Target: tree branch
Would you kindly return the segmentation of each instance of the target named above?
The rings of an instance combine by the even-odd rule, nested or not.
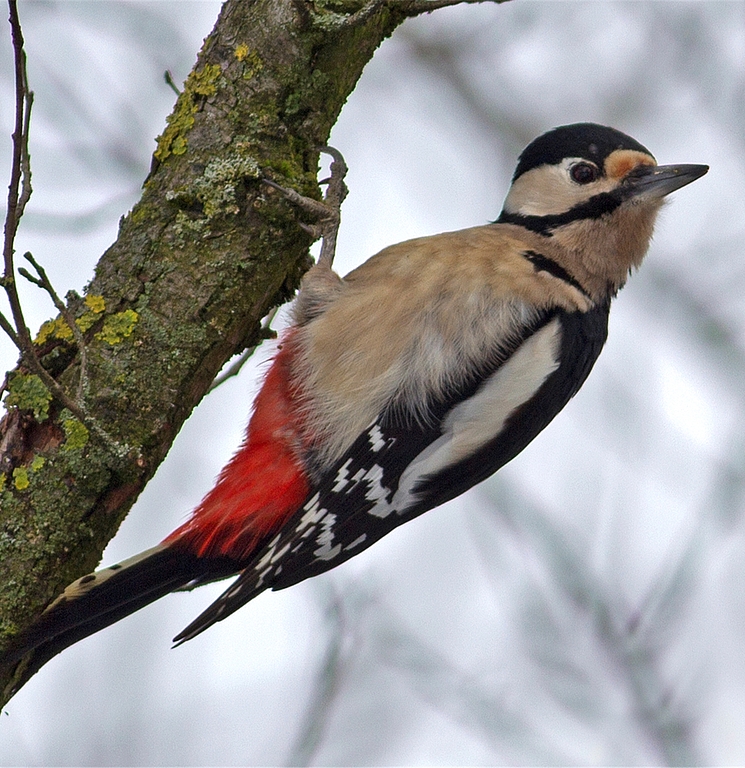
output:
[[[38,359],[25,319],[17,290],[14,259],[15,253],[15,239],[19,224],[32,193],[30,157],[28,146],[33,95],[28,84],[24,40],[16,0],[8,0],[12,43],[14,59],[15,97],[15,120],[12,138],[12,161],[4,230],[3,257],[4,270],[1,282],[8,298],[13,324],[0,312],[0,327],[10,338],[20,351],[22,363],[38,377],[56,400],[72,413],[107,445],[111,446],[112,442],[99,426],[88,417],[79,401],[70,397],[62,386],[51,376]],[[81,357],[85,356],[84,344],[79,346]]]
[[[11,175],[8,191],[3,248],[4,273],[2,282],[7,294],[16,331],[16,342],[23,353],[31,344],[30,334],[26,326],[15,283],[14,268],[14,242],[20,219],[31,194],[30,171],[30,162],[28,150],[28,131],[33,94],[29,91],[26,72],[26,61],[23,36],[18,15],[16,0],[9,0],[9,18],[14,58],[15,92],[15,122],[12,137],[12,152]]]
[[[259,342],[262,320],[273,307],[290,298],[308,264],[309,237],[298,224],[298,209],[260,183],[265,174],[306,196],[317,196],[318,147],[324,145],[343,105],[376,48],[406,17],[456,2],[364,2],[346,16],[325,11],[322,4],[295,0],[227,0],[161,134],[142,198],[121,222],[116,242],[100,258],[84,304],[73,301],[66,309],[80,324],[85,343],[89,389],[85,414],[75,412],[63,395],[81,382],[81,360],[67,322],[56,325],[40,349],[44,364],[54,365],[53,398],[45,419],[32,405],[16,405],[0,424],[0,596],[0,644],[28,626],[65,585],[97,566],[102,550],[170,448],[183,422],[207,391],[226,360]],[[30,191],[28,165],[23,164],[15,184],[25,183],[17,198],[9,199],[10,224],[6,225],[4,281],[13,280],[10,237]],[[85,416],[132,450],[115,455],[99,441],[90,440],[70,411],[82,421]],[[30,98],[16,114],[16,135],[22,148],[27,137]],[[28,335],[19,305],[12,308],[18,335]],[[14,2],[10,2],[14,40],[21,34]],[[12,373],[11,385],[27,373],[21,368]],[[11,680],[0,674],[0,690]]]
[[[19,273],[27,279],[41,288],[50,296],[55,307],[61,315],[72,332],[80,357],[80,372],[76,398],[76,403],[83,407],[87,389],[87,357],[86,342],[73,314],[62,301],[56,292],[43,267],[37,263],[31,253],[27,252],[23,256],[34,268],[39,278],[36,278],[23,268],[19,268]]]

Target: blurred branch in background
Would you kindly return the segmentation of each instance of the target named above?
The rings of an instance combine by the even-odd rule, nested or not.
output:
[[[451,719],[486,743],[500,762],[515,764],[531,762],[537,764],[572,764],[572,758],[561,746],[552,743],[553,724],[533,721],[524,707],[516,706],[506,690],[483,684],[478,673],[468,673],[443,656],[408,629],[384,605],[376,604],[374,618],[369,616],[371,653],[398,674],[413,693],[420,697],[433,709]]]
[[[331,587],[332,591],[326,593],[323,607],[324,625],[327,635],[325,651],[308,698],[306,713],[294,745],[290,752],[285,764],[289,766],[305,766],[313,763],[317,753],[324,741],[327,722],[331,716],[337,696],[343,684],[345,671],[350,659],[359,640],[357,632],[353,630],[347,616],[346,600]]]
[[[673,554],[651,583],[642,604],[633,608],[625,604],[622,586],[592,568],[587,556],[587,543],[580,534],[572,537],[552,523],[550,513],[532,505],[505,482],[490,483],[487,493],[493,505],[492,520],[496,524],[490,549],[504,545],[519,548],[531,574],[515,618],[518,629],[518,642],[541,673],[540,679],[546,693],[575,721],[605,728],[619,716],[628,718],[638,732],[639,746],[650,750],[652,761],[667,765],[695,765],[699,763],[689,722],[697,703],[682,697],[676,681],[666,677],[662,658],[691,607],[696,581],[700,578],[704,544],[695,531],[678,557]],[[631,764],[640,759],[630,748],[631,743],[616,746]],[[575,754],[567,762],[576,762],[580,756]]]
[[[496,550],[515,548],[513,582],[495,579],[495,601],[511,604],[514,635],[509,661],[492,659],[493,665],[514,664],[516,655],[530,672],[531,686],[521,694],[518,721],[511,720],[492,691],[459,686],[452,662],[405,629],[377,602],[373,611],[381,625],[375,631],[365,624],[370,657],[394,667],[436,710],[452,713],[454,691],[462,691],[463,728],[474,731],[479,700],[488,699],[494,754],[509,763],[658,762],[673,765],[709,762],[718,691],[712,660],[725,665],[726,645],[717,646],[706,606],[711,590],[720,590],[727,558],[739,560],[745,493],[745,450],[742,426],[745,415],[745,333],[741,253],[744,219],[720,209],[710,228],[693,239],[685,228],[669,232],[677,252],[653,249],[632,298],[623,297],[646,324],[665,328],[667,349],[640,330],[630,332],[636,344],[619,357],[626,365],[608,366],[614,381],[606,400],[614,418],[606,430],[632,422],[647,434],[620,431],[588,467],[601,477],[603,451],[628,464],[629,481],[610,502],[621,533],[623,517],[664,521],[687,512],[662,501],[633,509],[645,485],[667,483],[691,505],[690,520],[673,536],[639,543],[661,553],[650,563],[628,558],[629,542],[594,542],[597,527],[574,529],[578,515],[560,505],[538,506],[526,491],[530,484],[497,477],[485,487],[492,508],[490,546]],[[696,116],[696,126],[713,126],[727,148],[742,147],[743,121],[742,14],[733,25],[734,5],[705,6],[640,4],[600,8],[544,4],[511,8],[498,26],[434,18],[428,27],[408,25],[399,36],[398,65],[421,76],[429,91],[447,91],[458,121],[500,136],[505,154],[524,145],[525,138],[552,124],[588,116],[628,128],[650,111],[677,123],[676,132]],[[732,416],[714,454],[680,438],[663,417],[649,415],[662,405],[633,371],[646,365],[650,378],[660,375],[660,361],[670,354],[696,357],[709,392],[727,391],[720,407]],[[623,80],[595,61],[593,70],[557,88],[548,76],[531,98],[525,99],[528,56],[540,70],[551,48],[577,51],[576,41],[599,33],[598,48],[605,32],[634,41]],[[677,472],[705,489],[692,492],[662,474],[678,453],[685,453],[686,465]],[[348,683],[336,710],[342,712],[352,684],[377,691],[377,676],[371,660],[367,675]],[[632,596],[621,567],[622,561],[644,585],[641,595]],[[598,571],[592,554],[598,546],[617,550]],[[561,730],[568,719],[577,739],[569,746]],[[547,92],[552,88],[565,104],[557,113]],[[728,156],[732,174],[743,164],[742,154]],[[506,555],[483,556],[485,572]],[[518,695],[519,684],[501,687],[503,698]],[[565,461],[565,480],[584,469]],[[697,155],[702,141],[689,137],[687,151]],[[618,48],[610,46],[597,58],[618,56]],[[717,746],[725,751],[739,741],[722,739]],[[671,228],[666,215],[659,229]]]

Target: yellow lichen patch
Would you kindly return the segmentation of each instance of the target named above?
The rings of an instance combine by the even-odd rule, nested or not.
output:
[[[64,445],[63,450],[67,451],[78,450],[82,448],[87,444],[89,437],[88,429],[76,418],[71,416],[68,418],[63,418],[62,425],[66,438]]]
[[[12,472],[15,488],[20,491],[27,489],[29,487],[30,483],[27,467],[18,467]]]
[[[40,455],[36,455],[32,461],[30,466],[32,471],[35,472],[39,471],[44,465],[46,463],[46,459]]]
[[[187,142],[185,136],[179,134],[174,140],[171,146],[171,153],[178,156],[179,155],[185,154],[187,147]]]
[[[10,378],[8,386],[8,393],[5,398],[6,408],[15,407],[21,410],[31,410],[38,422],[49,418],[49,408],[52,398],[51,394],[40,378],[36,374],[26,375],[17,373]]]
[[[604,164],[605,173],[608,178],[615,179],[622,179],[634,168],[640,165],[652,166],[656,165],[654,158],[647,154],[636,150],[616,150],[607,157]]]
[[[259,54],[255,51],[249,51],[248,46],[243,46],[246,52],[242,52],[242,57],[239,58],[243,65],[243,78],[248,80],[252,78],[263,69],[264,64]],[[236,57],[238,54],[238,49],[236,49]]]
[[[46,342],[47,339],[54,333],[55,327],[55,321],[51,320],[44,322],[41,326],[34,341],[35,344],[40,345]]]
[[[192,128],[194,121],[194,115],[197,110],[197,106],[185,100],[182,105],[180,97],[175,111],[168,117],[166,130],[157,138],[157,147],[153,157],[162,162],[171,154],[183,154],[186,150],[186,141],[184,135]]]
[[[54,319],[44,322],[40,328],[34,343],[40,345],[44,343],[51,337],[67,341],[72,341],[74,337],[73,331],[61,315]],[[90,295],[85,298],[84,304],[89,308],[75,322],[81,332],[85,333],[98,320],[98,316],[105,310],[105,301],[102,295]]]
[[[28,468],[24,466],[15,468],[12,473],[13,483],[15,488],[20,491],[26,490],[31,485],[31,474],[39,471],[46,464],[46,459],[42,456],[36,455]],[[3,487],[0,484],[0,489]]]
[[[245,44],[240,44],[236,46],[234,53],[237,60],[242,62],[248,54],[249,50],[248,46]]]
[[[100,340],[113,345],[119,343],[125,338],[130,337],[139,318],[138,313],[133,310],[129,309],[112,315],[105,319],[102,329],[96,335],[96,339]]]
[[[197,72],[192,71],[184,86],[185,92],[190,89],[193,94],[205,96],[214,95],[217,91],[217,82],[222,72],[220,64],[209,64]]]
[[[41,327],[34,342],[35,344],[40,345],[44,343],[51,337],[58,338],[64,340],[73,340],[73,334],[72,330],[62,316],[59,316],[55,319],[44,322]]]
[[[85,333],[89,328],[93,326],[98,319],[99,319],[97,313],[91,312],[84,313],[81,317],[76,320],[76,324],[79,328],[81,332]]]
[[[90,294],[86,296],[84,303],[94,314],[99,314],[106,309],[104,297],[101,295]]]
[[[88,295],[85,299],[85,305],[90,309],[75,321],[82,333],[84,333],[98,321],[100,313],[103,313],[106,307],[103,296],[97,295]]]
[[[167,125],[165,130],[157,140],[157,146],[154,156],[158,161],[162,162],[171,154],[178,155],[185,154],[187,147],[187,141],[186,136],[193,126],[194,118],[200,107],[200,97],[207,97],[213,95],[217,92],[217,84],[222,71],[220,64],[208,64],[200,70],[191,72],[184,85],[184,89],[177,101],[175,109],[167,119]]]

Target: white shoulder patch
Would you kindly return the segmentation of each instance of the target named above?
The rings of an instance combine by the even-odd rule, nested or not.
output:
[[[473,395],[453,408],[442,423],[443,435],[418,455],[402,475],[392,505],[399,512],[403,511],[415,501],[412,491],[423,476],[434,474],[468,457],[497,436],[503,429],[507,420],[514,411],[533,397],[544,382],[559,366],[561,331],[560,323],[557,317],[528,338],[495,373],[491,375]]]

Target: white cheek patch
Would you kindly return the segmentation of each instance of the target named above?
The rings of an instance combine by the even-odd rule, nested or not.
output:
[[[442,425],[443,434],[416,457],[401,477],[392,505],[397,511],[402,512],[417,500],[412,490],[424,476],[432,475],[468,457],[499,435],[511,414],[534,396],[543,383],[560,365],[561,326],[557,317],[526,340],[510,358],[468,399],[459,404],[449,412]]]
[[[587,201],[592,196],[609,191],[617,186],[618,180],[603,177],[591,184],[581,185],[571,181],[570,170],[574,164],[587,161],[583,158],[564,158],[560,163],[553,165],[542,165],[526,172],[513,183],[504,203],[504,210],[509,213],[535,216],[558,215],[564,213],[573,207]]]

